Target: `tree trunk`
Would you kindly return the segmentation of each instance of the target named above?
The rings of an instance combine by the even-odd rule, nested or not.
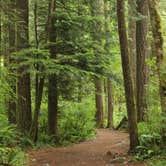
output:
[[[112,55],[110,53],[111,40],[110,23],[111,22],[110,19],[110,2],[108,0],[104,0],[104,9],[105,25],[105,51],[108,56]],[[109,75],[108,73],[106,84],[107,91],[106,89],[107,95],[106,94],[107,98],[107,110],[108,114],[107,121],[108,119],[107,127],[111,129],[113,129],[114,128],[113,123],[113,109],[112,92],[112,86],[111,79]]]
[[[95,80],[96,96],[95,94],[96,98],[96,123],[98,128],[103,128],[103,94],[102,96],[103,90],[103,81],[97,78]]]
[[[129,11],[128,12],[128,39],[129,51],[131,66],[131,71],[133,83],[135,97],[136,95],[136,18],[135,20],[136,14],[136,0],[128,0]]]
[[[17,102],[18,118],[18,127],[24,132],[29,132],[32,120],[31,105],[31,100],[30,75],[31,74],[27,73],[27,67],[25,66],[20,66],[18,70],[17,90],[18,104]],[[29,24],[28,16],[29,16],[28,4],[28,0],[16,0],[16,5],[18,13],[17,38],[17,51],[28,48],[29,46],[29,34],[28,30]]]
[[[31,137],[34,142],[37,142],[38,136],[38,122],[40,110],[42,99],[42,97],[44,85],[45,78],[43,77],[41,77],[39,78],[38,72],[35,77],[35,106],[33,122],[32,123],[30,133]],[[37,0],[35,0],[34,5],[34,18],[35,34],[36,48],[37,50],[39,46],[38,33],[38,27],[37,23],[38,25],[37,18]],[[39,67],[40,66],[36,65],[36,70],[39,71]],[[42,67],[41,68],[42,70]]]
[[[38,88],[38,92],[35,104],[35,111],[33,121],[31,128],[30,134],[32,139],[33,139],[34,142],[36,142],[38,138],[38,122],[40,110],[41,103],[42,101],[42,97],[44,85],[44,78],[41,78],[39,82]]]
[[[129,56],[128,43],[126,31],[125,16],[125,1],[123,0],[117,0],[117,8],[118,26],[119,36],[121,52],[122,64],[124,80],[125,91],[126,101],[128,116],[129,129],[130,139],[130,150],[133,151],[134,151],[137,145],[139,144],[138,139],[138,132],[137,123],[136,112],[136,108],[134,98],[134,94],[133,85],[132,81],[130,64],[129,60]]]
[[[57,130],[58,106],[58,95],[57,82],[57,78],[56,74],[52,74],[49,76],[48,89],[48,131],[49,135],[57,137]],[[50,52],[51,56],[52,59],[56,59],[56,47],[55,45],[57,36],[56,34],[56,30],[55,25],[56,19],[53,15],[56,9],[56,1],[54,0],[50,0],[49,3],[49,10],[48,27],[48,38],[50,43],[51,43],[49,47]]]
[[[136,43],[137,61],[137,101],[137,113],[138,121],[143,121],[147,119],[146,117],[147,112],[146,93],[146,85],[145,87],[147,80],[147,72],[146,59],[148,56],[148,43],[147,39],[148,31],[148,1],[146,0],[137,0],[137,11],[141,18],[142,16],[143,18],[138,20],[136,26]]]
[[[111,129],[114,129],[113,118],[113,104],[112,100],[113,102],[112,95],[112,85],[111,80],[108,76],[107,80],[107,84],[108,98],[108,122],[107,127]]]
[[[165,80],[166,76],[165,72],[163,72],[165,67],[164,57],[163,42],[163,37],[162,33],[161,20],[158,7],[158,1],[156,0],[148,0],[150,16],[151,20],[151,24],[153,36],[154,42],[154,52],[156,56],[156,61],[158,73],[159,79],[159,84],[160,96],[161,106],[164,119],[165,118],[166,118],[166,78]],[[162,134],[163,138],[163,142],[165,143],[166,137],[166,125],[163,128]],[[165,119],[163,122],[165,125],[166,123],[166,121]]]

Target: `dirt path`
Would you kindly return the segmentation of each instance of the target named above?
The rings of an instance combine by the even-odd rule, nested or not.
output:
[[[85,142],[67,147],[53,148],[48,148],[37,151],[30,152],[29,154],[30,158],[30,162],[29,166],[143,166],[146,164],[137,163],[133,163],[129,162],[129,156],[127,156],[128,147],[129,143],[128,138],[128,134],[124,133],[125,132],[111,131],[106,129],[102,129],[97,131],[97,135],[96,139],[95,139]]]

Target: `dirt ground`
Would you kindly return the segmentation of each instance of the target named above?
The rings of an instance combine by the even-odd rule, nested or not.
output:
[[[46,148],[41,150],[29,152],[29,166],[146,166],[146,164],[144,163],[136,163],[131,161],[131,156],[128,156],[129,142],[128,134],[123,132],[115,131],[111,131],[107,129],[99,129],[101,130],[97,130],[97,136],[95,139],[91,140],[79,144],[71,145],[73,146],[54,148]]]

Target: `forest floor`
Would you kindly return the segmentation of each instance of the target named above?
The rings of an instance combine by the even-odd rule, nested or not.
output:
[[[33,151],[29,152],[29,156],[30,160],[29,166],[146,166],[146,164],[144,163],[135,162],[132,160],[132,156],[129,156],[127,152],[128,152],[129,146],[129,138],[127,133],[123,132],[115,131],[111,131],[107,129],[99,129],[101,130],[97,130],[97,134],[96,138],[88,141],[77,144],[72,145],[67,147],[49,148],[42,149],[37,151]]]

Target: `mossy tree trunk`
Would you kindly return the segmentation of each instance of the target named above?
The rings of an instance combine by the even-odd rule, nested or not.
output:
[[[58,96],[57,83],[57,79],[56,72],[55,74],[51,74],[49,77],[48,84],[48,131],[49,135],[56,137],[57,135],[57,130],[58,112]],[[49,46],[50,53],[53,60],[56,59],[56,52],[57,54],[56,46],[57,34],[55,25],[56,21],[54,14],[56,10],[56,0],[49,0],[49,8],[48,25],[48,37],[50,45]]]
[[[137,118],[136,111],[136,107],[134,97],[134,93],[132,80],[131,73],[130,62],[128,46],[128,41],[126,32],[125,13],[125,1],[123,0],[117,0],[117,8],[118,26],[119,36],[121,53],[122,63],[123,72],[125,91],[126,101],[128,117],[129,132],[130,138],[130,149],[131,151],[135,151],[136,146],[139,144],[138,137]]]
[[[40,109],[42,101],[43,92],[45,80],[44,76],[40,76],[38,75],[40,74],[36,73],[35,78],[35,104],[34,115],[31,127],[30,134],[31,137],[34,142],[37,142],[38,138],[38,125]],[[38,28],[38,2],[39,1],[35,0],[34,5],[34,19],[35,39],[36,49],[40,48],[39,47],[39,43]],[[42,66],[36,65],[36,70],[39,71],[39,68],[41,73],[41,69],[42,71],[44,67]]]
[[[130,57],[131,68],[131,72],[133,81],[134,93],[136,98],[136,18],[135,20],[136,14],[136,0],[128,0],[128,41]]]
[[[136,88],[137,92],[136,95],[137,109],[137,113],[138,121],[142,121],[146,120],[147,112],[146,93],[147,72],[146,59],[148,56],[148,43],[147,39],[148,31],[148,0],[137,0],[137,13],[139,18],[138,19],[136,25],[136,42],[137,64],[137,70]]]
[[[103,81],[100,79],[96,78],[95,81],[96,95],[95,94],[96,108],[96,123],[98,128],[103,128],[103,108],[104,110],[103,105]]]
[[[159,79],[159,86],[160,94],[161,106],[164,120],[166,117],[166,74],[164,70],[165,70],[165,60],[163,46],[163,36],[162,31],[161,20],[158,7],[158,0],[148,0],[149,4],[149,10],[150,14],[152,31],[153,35],[154,43],[154,53],[156,57],[156,61],[158,73]],[[165,144],[166,136],[166,120],[163,121],[165,125],[163,128],[162,134],[163,136],[163,141]]]
[[[17,96],[18,100],[17,104],[18,116],[18,126],[25,134],[25,132],[29,132],[32,120],[31,105],[31,89],[30,87],[31,83],[30,79],[30,75],[31,74],[27,73],[27,67],[25,66],[20,66],[17,72],[18,76],[17,81]],[[29,24],[29,7],[28,0],[16,0],[16,6],[18,14],[17,31],[17,44],[16,42],[17,51],[28,48],[29,46],[29,30],[28,32]]]
[[[108,74],[106,82],[106,91],[107,95],[105,96],[107,97],[106,104],[107,109],[106,111],[108,112],[107,117],[107,127],[111,129],[115,128],[114,127],[113,122],[113,106],[112,89],[112,83],[111,79],[110,74]],[[110,2],[108,0],[104,0],[104,9],[105,23],[105,27],[104,25],[105,29],[105,51],[107,55],[107,56],[111,56],[110,49],[111,51],[111,39],[110,24],[111,20],[110,19]]]

